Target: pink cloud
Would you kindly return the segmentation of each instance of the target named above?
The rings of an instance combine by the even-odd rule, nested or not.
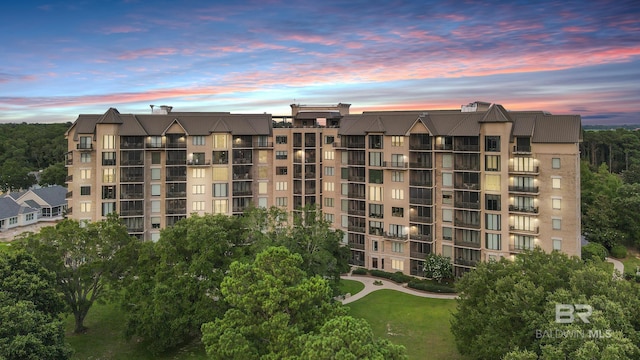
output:
[[[144,32],[147,30],[137,27],[135,27],[127,25],[119,25],[121,26],[116,26],[102,29],[101,32],[104,34],[110,35],[112,34],[131,33]]]
[[[178,50],[174,48],[147,48],[149,49],[144,49],[133,51],[124,52],[118,56],[118,59],[123,60],[132,60],[140,58],[148,58],[159,57],[163,56],[174,55],[178,53]]]

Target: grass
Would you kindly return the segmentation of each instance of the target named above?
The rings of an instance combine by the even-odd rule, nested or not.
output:
[[[94,304],[87,316],[85,324],[89,329],[85,334],[73,334],[74,320],[73,316],[67,317],[66,337],[67,341],[75,351],[73,359],[115,360],[120,359],[144,360],[161,359],[191,359],[196,360],[207,359],[203,345],[197,342],[185,346],[173,352],[159,355],[154,355],[149,352],[145,344],[135,340],[127,341],[123,337],[122,332],[124,321],[124,314],[118,309],[117,305],[109,304]]]
[[[11,244],[6,242],[0,242],[0,252],[8,250],[11,246]]]
[[[348,305],[352,316],[366,319],[371,325],[376,336],[387,338],[395,344],[401,344],[405,346],[410,359],[465,359],[457,352],[453,336],[450,331],[450,323],[451,313],[455,311],[456,300],[435,299],[419,297],[387,289],[383,289],[374,292]]]
[[[345,294],[349,293],[352,295],[354,295],[364,289],[364,284],[358,281],[352,280],[341,279],[339,288],[341,294]]]
[[[640,253],[636,250],[632,248],[627,248],[627,256],[623,259],[619,259],[624,265],[624,269],[625,273],[635,273],[638,266],[640,266]]]

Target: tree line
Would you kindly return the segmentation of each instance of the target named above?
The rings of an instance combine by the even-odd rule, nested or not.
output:
[[[61,313],[65,311],[74,314],[76,334],[88,331],[83,322],[95,301],[116,302],[126,317],[122,334],[127,338],[141,340],[152,353],[162,353],[196,340],[202,341],[209,357],[219,359],[301,359],[305,358],[330,359],[340,354],[339,358],[404,359],[405,348],[374,337],[368,322],[348,316],[344,307],[334,299],[338,292],[340,274],[349,271],[348,248],[341,245],[343,233],[332,229],[319,210],[309,207],[291,214],[278,209],[253,209],[240,216],[212,215],[193,215],[162,231],[158,242],[142,242],[128,235],[126,228],[116,214],[110,214],[106,220],[85,224],[68,218],[35,234],[29,233],[19,238],[9,252],[0,252],[0,273],[4,261],[20,254],[43,280],[37,282],[25,277],[20,264],[3,272],[14,276],[0,283],[0,308],[12,302],[4,298],[21,299],[13,283],[27,287],[31,303],[6,313],[13,314],[19,311],[31,317],[39,316],[49,324],[44,331],[35,321],[3,323],[3,338],[0,342],[0,359],[44,358],[67,359],[70,353],[61,324]],[[50,304],[39,314],[38,303]],[[25,333],[32,333],[29,344],[22,338]],[[47,290],[34,292],[36,284]],[[47,345],[24,347],[40,343]]]
[[[0,124],[0,191],[14,191],[28,188],[37,182],[35,177],[28,173],[42,170],[40,185],[65,185],[66,170],[64,164],[64,157],[67,150],[67,142],[64,135],[72,123],[32,124],[23,123],[19,124],[9,123],[11,124]]]

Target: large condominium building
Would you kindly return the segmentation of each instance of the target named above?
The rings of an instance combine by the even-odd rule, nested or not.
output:
[[[580,255],[580,198],[579,143],[581,139],[581,120],[579,115],[554,115],[541,111],[508,111],[500,105],[474,101],[458,110],[371,112],[349,114],[349,104],[326,106],[291,105],[292,115],[275,117],[268,114],[236,114],[212,112],[181,113],[164,106],[147,114],[121,114],[113,107],[103,114],[80,115],[68,131],[68,203],[70,218],[95,221],[117,211],[132,234],[146,240],[158,240],[160,230],[193,213],[241,214],[248,206],[280,207],[289,211],[310,204],[317,204],[334,227],[345,232],[344,244],[351,249],[351,264],[421,276],[425,256],[431,252],[451,257],[457,275],[474,267],[480,260],[499,259],[539,245],[545,251],[559,250],[571,255]]]

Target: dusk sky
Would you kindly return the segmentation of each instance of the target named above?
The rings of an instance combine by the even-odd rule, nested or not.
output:
[[[502,104],[509,110],[544,110],[559,114],[581,114],[584,124],[640,124],[640,1],[502,1],[496,2],[456,1],[293,1],[259,0],[254,2],[236,1],[37,1],[27,0],[4,3],[0,24],[0,122],[73,122],[79,114],[102,113],[113,106],[123,113],[148,113],[151,105],[172,105],[175,111],[220,111],[290,115],[290,104],[352,104],[351,113],[383,109],[454,109],[476,100]]]

